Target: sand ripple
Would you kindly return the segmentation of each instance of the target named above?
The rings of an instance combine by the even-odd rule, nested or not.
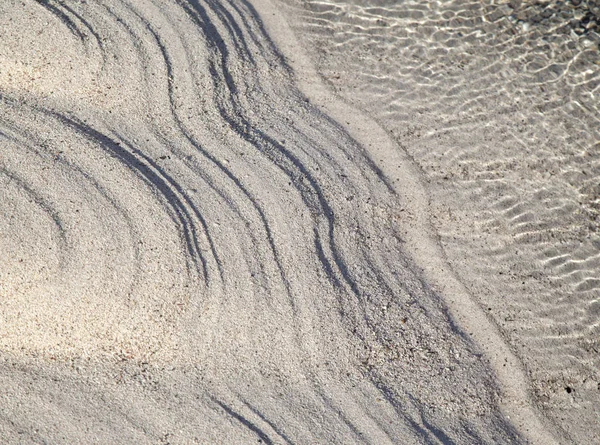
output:
[[[116,1],[6,0],[0,6],[0,294],[0,377],[2,389],[0,436],[4,442],[102,443],[519,443],[519,433],[498,408],[498,388],[482,351],[451,321],[444,303],[423,277],[402,243],[410,215],[405,202],[366,150],[298,90],[296,76],[268,36],[252,4],[245,1],[151,0]],[[593,249],[582,249],[577,261],[565,250],[548,252],[547,258],[585,294],[599,284],[584,272],[595,264]],[[524,234],[531,214],[516,201],[496,202]],[[431,68],[420,64],[414,81],[427,85]]]
[[[315,58],[325,78],[338,93],[375,116],[420,165],[432,199],[442,243],[452,265],[472,293],[500,327],[527,366],[538,399],[577,442],[589,443],[591,424],[596,424],[599,403],[598,314],[600,252],[598,190],[600,160],[597,97],[599,81],[598,10],[594,2],[475,2],[458,0],[449,2],[337,1],[289,1],[289,13],[304,20],[293,22],[317,50]]]

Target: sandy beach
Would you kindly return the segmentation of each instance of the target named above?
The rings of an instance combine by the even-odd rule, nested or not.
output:
[[[503,3],[267,0],[5,0],[0,8],[0,443],[297,444],[541,444],[594,443],[600,439],[600,389],[598,325],[600,281],[598,108],[594,100],[600,77],[596,7],[591,3]]]

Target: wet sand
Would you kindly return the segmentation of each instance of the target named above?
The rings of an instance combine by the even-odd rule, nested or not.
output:
[[[413,101],[403,97],[395,82],[421,81],[417,72],[366,84],[375,52],[366,52],[358,70],[345,50],[362,47],[347,36],[365,28],[327,15],[329,10],[302,9],[300,4],[264,1],[8,1],[0,4],[0,194],[0,378],[2,385],[0,436],[7,443],[559,443],[579,440],[578,429],[559,422],[554,398],[545,407],[538,390],[542,353],[524,358],[522,331],[513,338],[498,318],[519,302],[532,312],[540,302],[520,299],[518,293],[494,301],[509,288],[488,278],[505,264],[473,247],[482,220],[474,215],[481,186],[433,177],[423,166],[423,159],[439,150],[485,151],[477,132],[501,127],[472,122],[470,139],[435,138],[429,126],[435,116],[427,82],[414,89]],[[400,108],[413,119],[401,137],[388,122],[401,118]],[[506,171],[478,155],[469,165],[487,165],[491,176]],[[472,287],[479,279],[492,289],[484,297]],[[511,194],[502,214],[522,207]],[[449,242],[460,226],[466,243]],[[340,53],[323,52],[324,44],[337,46],[342,39]],[[382,35],[387,45],[398,44],[394,32]],[[532,324],[519,318],[515,325],[530,333]],[[502,187],[520,186],[513,178],[503,178]],[[313,31],[315,19],[320,25],[328,40]],[[346,70],[332,81],[330,67]],[[379,37],[369,34],[365,41],[378,45]],[[583,391],[572,383],[571,398]],[[469,251],[471,261],[456,259]],[[544,335],[533,339],[546,346]]]
[[[566,433],[565,442],[587,443],[598,439],[598,409],[600,399],[597,349],[600,241],[598,237],[599,151],[597,88],[599,80],[598,19],[600,12],[594,2],[513,2],[489,3],[454,1],[439,5],[428,1],[411,3],[355,1],[296,2],[282,1],[296,32],[307,46],[324,80],[333,91],[374,118],[416,163],[431,201],[432,220],[450,267],[499,330],[524,365],[535,403]]]

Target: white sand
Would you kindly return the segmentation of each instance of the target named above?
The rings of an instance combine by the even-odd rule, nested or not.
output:
[[[525,368],[533,399],[561,430],[564,442],[587,443],[599,441],[600,367],[598,352],[598,312],[600,256],[598,189],[600,176],[597,91],[600,54],[596,46],[598,13],[593,2],[469,2],[464,0],[407,2],[358,0],[306,2],[284,0],[285,9],[325,81],[334,92],[377,120],[393,139],[416,163],[431,201],[431,217],[449,265],[475,301],[483,308]],[[592,16],[588,31],[580,27]]]
[[[268,1],[9,1],[0,4],[0,188],[2,203],[0,218],[0,440],[7,443],[549,443],[562,438],[530,401],[528,376],[501,334],[449,268],[429,221],[432,215],[422,177],[410,159],[373,119],[335,98],[322,83],[278,10]]]

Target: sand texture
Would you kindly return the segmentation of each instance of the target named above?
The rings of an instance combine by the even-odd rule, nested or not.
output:
[[[0,2],[0,443],[289,444],[395,444],[581,443],[597,412],[597,358],[593,353],[599,282],[596,276],[600,242],[597,238],[598,155],[588,96],[593,95],[593,67],[574,50],[556,77],[538,80],[544,52],[507,43],[520,36],[498,31],[490,43],[463,30],[450,48],[445,12],[416,2],[392,9],[385,1],[376,5],[286,0],[5,0]],[[528,68],[508,76],[509,62],[531,56]],[[482,3],[454,14],[462,20],[480,16]],[[461,55],[463,65],[446,62]]]
[[[306,2],[287,0],[281,2],[295,29],[307,46],[326,84],[340,96],[377,120],[418,165],[431,201],[431,219],[448,262],[470,294],[489,315],[524,365],[535,401],[566,434],[563,442],[594,443],[600,440],[599,304],[600,292],[600,147],[598,94],[600,54],[598,49],[600,10],[594,2],[473,2],[458,0],[446,2],[404,2],[359,0]]]

